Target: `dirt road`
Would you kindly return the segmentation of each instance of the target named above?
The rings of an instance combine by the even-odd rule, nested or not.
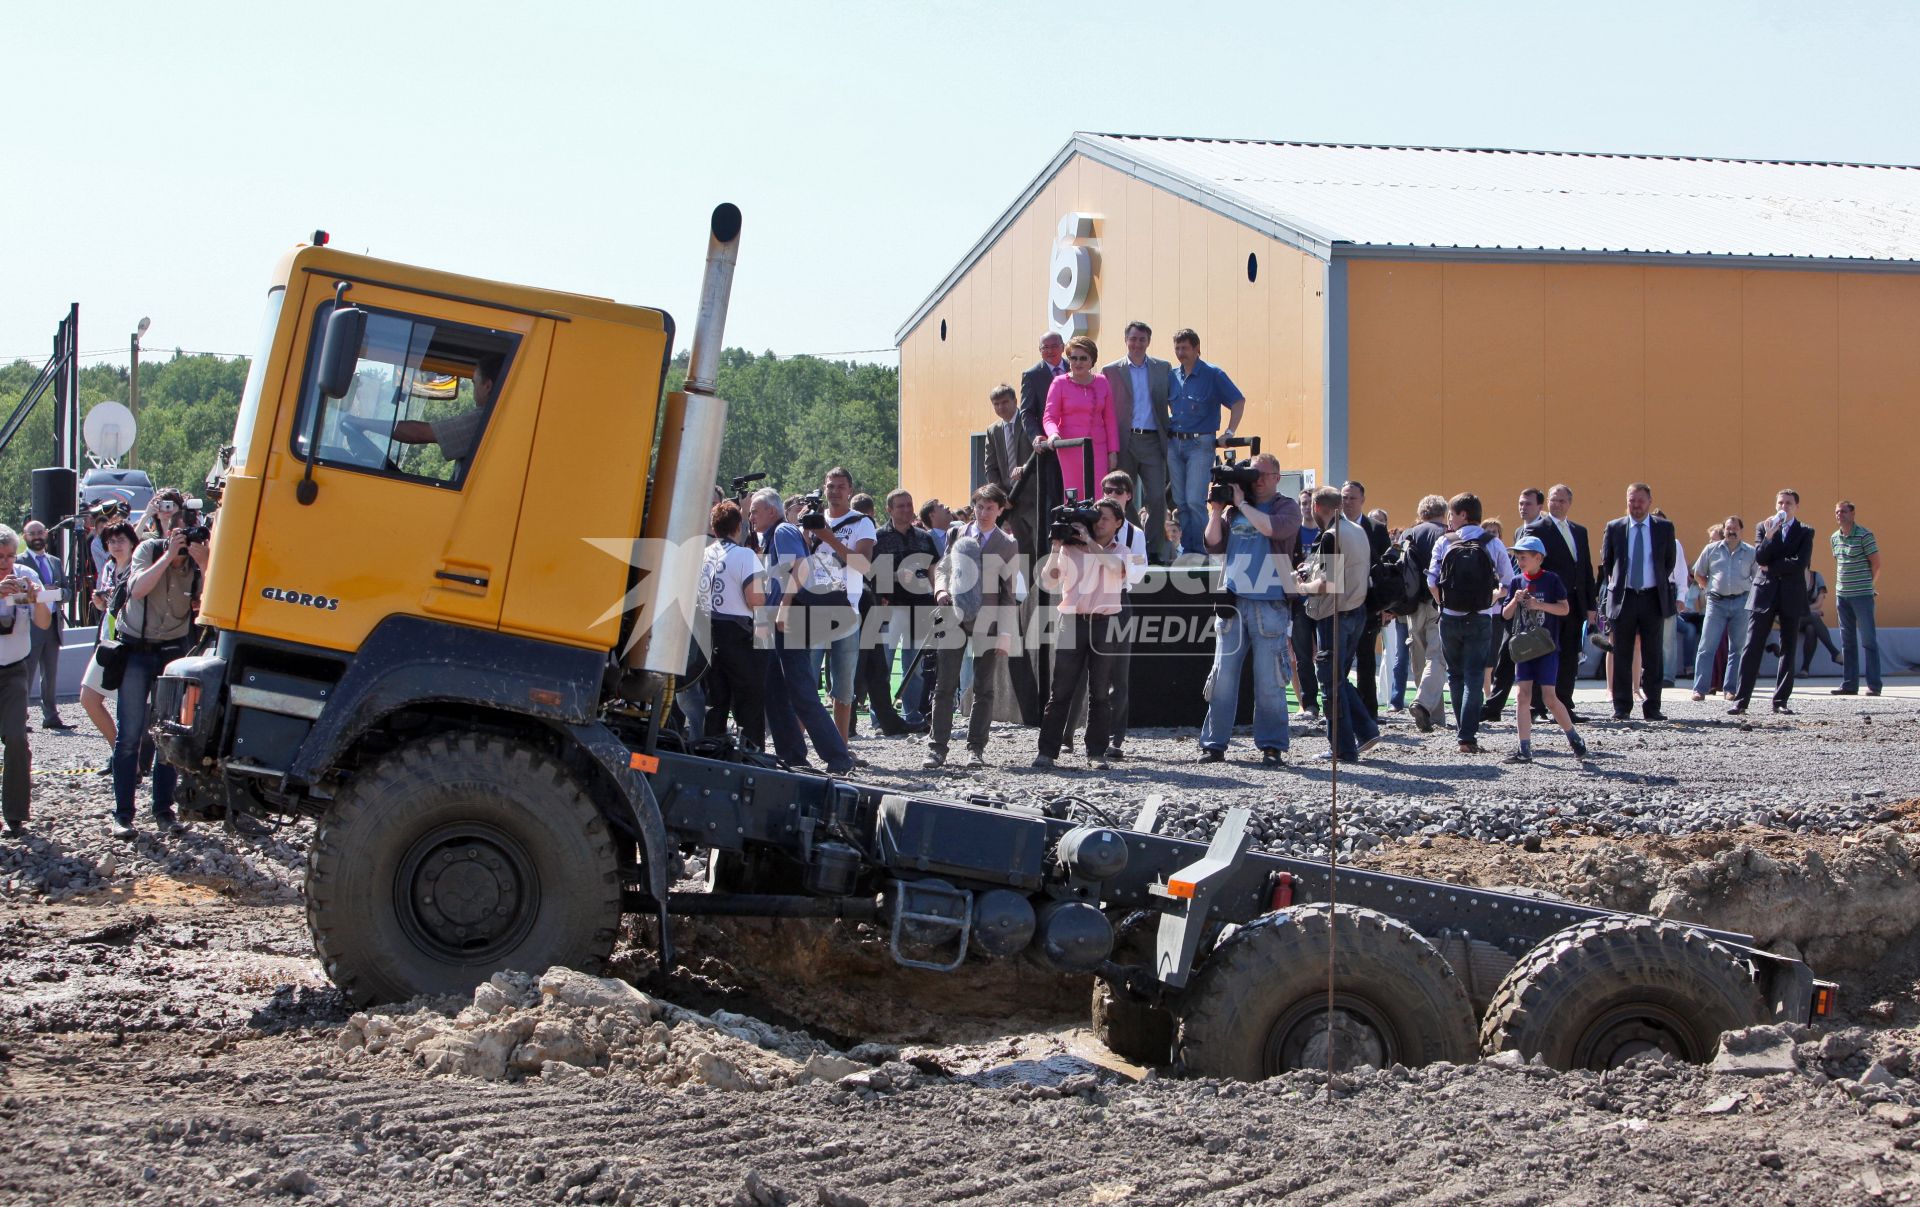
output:
[[[104,836],[105,782],[83,772],[105,753],[95,738],[36,738],[36,840],[0,852],[0,1202],[659,1203],[1837,1203],[1902,1201],[1920,1189],[1910,1152],[1920,1100],[1914,929],[1912,804],[1884,798],[1864,817],[1849,783],[1796,786],[1812,816],[1793,827],[1710,828],[1675,836],[1551,832],[1535,846],[1439,834],[1386,834],[1360,857],[1385,867],[1482,883],[1536,885],[1585,900],[1750,928],[1773,917],[1777,941],[1822,948],[1846,986],[1834,1025],[1795,1034],[1793,1071],[1752,1079],[1670,1064],[1639,1064],[1608,1074],[1558,1074],[1499,1062],[1361,1074],[1327,1097],[1315,1076],[1300,1073],[1253,1086],[1137,1074],[1095,1050],[1078,1014],[1079,991],[1017,972],[940,979],[863,962],[853,941],[804,929],[711,934],[692,970],[661,979],[641,948],[615,961],[655,998],[577,1001],[518,982],[483,1003],[417,1003],[355,1020],[313,962],[298,899],[304,830],[250,840],[207,828],[119,847]],[[1181,753],[1173,735],[1138,735],[1129,777],[1146,781]],[[910,782],[911,749],[867,742],[878,774]],[[489,1034],[518,1042],[485,1076],[471,1075]],[[770,941],[807,955],[774,968],[758,957]],[[1658,758],[1658,731],[1641,731],[1635,758]],[[1251,788],[1245,797],[1278,817],[1285,804]],[[1831,742],[1812,725],[1776,742]],[[826,977],[810,983],[798,971],[826,960]]]

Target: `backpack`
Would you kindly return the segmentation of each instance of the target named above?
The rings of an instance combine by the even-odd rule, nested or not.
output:
[[[1485,611],[1492,603],[1497,585],[1492,561],[1483,537],[1451,541],[1442,559],[1439,580],[1442,607],[1451,611],[1470,614]]]
[[[1409,544],[1404,540],[1388,549],[1370,569],[1367,608],[1372,615],[1388,611],[1398,613],[1410,612],[1426,594],[1424,580],[1413,558]]]

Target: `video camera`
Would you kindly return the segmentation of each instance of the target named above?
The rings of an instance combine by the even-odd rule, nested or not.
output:
[[[731,496],[737,501],[744,499],[748,492],[747,488],[753,483],[764,480],[767,476],[766,471],[730,477]]]
[[[1260,455],[1260,437],[1237,437],[1219,441],[1219,460],[1210,466],[1208,502],[1229,503],[1233,501],[1232,487],[1236,485],[1250,495],[1261,473],[1252,463]],[[1235,462],[1230,451],[1237,448],[1250,448],[1248,459]]]
[[[1096,503],[1076,499],[1074,491],[1068,491],[1066,501],[1049,512],[1048,536],[1050,540],[1077,545],[1083,543],[1075,529],[1076,524],[1091,533],[1098,518],[1100,510]]]
[[[104,524],[127,518],[132,512],[127,503],[119,499],[109,498],[97,501],[84,509],[85,518]]]
[[[801,528],[808,531],[816,531],[828,527],[824,512],[824,499],[821,491],[815,491],[802,496],[803,512],[798,522]]]

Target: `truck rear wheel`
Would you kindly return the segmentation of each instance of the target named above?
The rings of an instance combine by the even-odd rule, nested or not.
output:
[[[1183,1000],[1178,1039],[1179,1059],[1189,1072],[1254,1081],[1296,1068],[1327,1068],[1330,1044],[1336,1069],[1475,1060],[1475,1015],[1465,990],[1446,961],[1427,940],[1403,923],[1372,910],[1323,904],[1297,907],[1267,916],[1239,930],[1222,943],[1198,973]],[[1333,948],[1335,992],[1333,1012],[1327,1011],[1328,944]]]
[[[1170,1010],[1132,997],[1098,977],[1093,981],[1091,1007],[1091,1030],[1097,1040],[1122,1059],[1144,1066],[1166,1065],[1172,1057],[1175,1023]],[[1152,966],[1155,958],[1158,914],[1143,912],[1131,916],[1120,925],[1112,959],[1119,964]]]
[[[1638,1055],[1663,1053],[1697,1064],[1713,1057],[1720,1033],[1766,1021],[1767,1009],[1749,968],[1730,951],[1695,928],[1648,918],[1599,918],[1574,925],[1545,939],[1520,960],[1496,990],[1482,1026],[1482,1045],[1489,1054],[1512,1049],[1559,1069],[1608,1070]]]
[[[403,747],[354,774],[321,820],[309,859],[306,887],[308,921],[319,955],[331,978],[354,1004],[401,1000],[420,994],[464,994],[503,967],[538,973],[555,964],[595,970],[612,950],[621,912],[621,887],[611,833],[599,812],[557,762],[525,745],[499,738],[438,737]]]

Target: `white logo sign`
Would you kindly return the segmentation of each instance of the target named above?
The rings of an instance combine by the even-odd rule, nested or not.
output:
[[[1050,330],[1066,339],[1092,333],[1098,307],[1087,304],[1094,282],[1097,250],[1094,243],[1096,215],[1072,212],[1063,216],[1058,227],[1050,258],[1048,298],[1048,318]]]

